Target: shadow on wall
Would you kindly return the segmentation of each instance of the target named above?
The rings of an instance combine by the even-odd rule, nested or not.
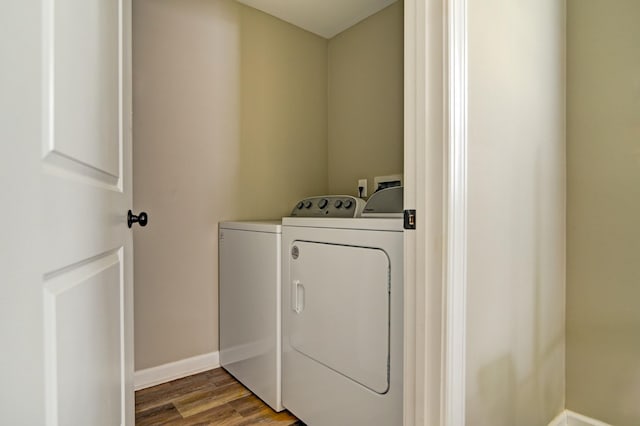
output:
[[[505,424],[516,425],[516,407],[509,403],[517,386],[517,382],[515,368],[513,358],[510,354],[505,354],[480,368],[477,375],[478,387],[478,391],[483,401],[482,405],[487,412],[482,417],[489,418],[502,418]],[[470,418],[469,423],[473,424],[473,420]],[[488,397],[482,398],[483,395]]]
[[[564,409],[564,367],[565,345],[564,320],[564,281],[557,267],[564,260],[544,250],[558,240],[555,235],[543,232],[549,224],[544,222],[548,216],[562,213],[553,213],[554,201],[543,190],[546,168],[543,162],[543,149],[537,146],[530,177],[523,178],[519,184],[529,183],[530,187],[522,190],[520,195],[531,194],[530,200],[520,200],[519,206],[533,206],[532,210],[521,213],[527,217],[524,222],[532,225],[528,230],[520,228],[512,230],[517,236],[516,243],[528,242],[526,247],[520,246],[513,253],[527,253],[511,258],[512,264],[502,266],[508,269],[508,279],[498,286],[506,293],[495,299],[495,304],[488,303],[481,308],[491,315],[488,311],[501,310],[502,321],[507,322],[498,325],[499,330],[486,329],[481,331],[488,341],[495,340],[498,346],[506,346],[507,350],[489,357],[489,361],[482,364],[475,372],[475,389],[468,399],[467,424],[471,426],[536,426],[545,425]],[[494,348],[486,346],[477,350],[490,351]],[[493,331],[501,335],[496,341]],[[545,236],[555,240],[546,242]]]

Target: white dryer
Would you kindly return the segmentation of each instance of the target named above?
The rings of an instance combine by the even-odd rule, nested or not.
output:
[[[402,424],[403,366],[403,219],[391,218],[335,218],[325,217],[291,217],[282,219],[282,257],[283,377],[283,405],[308,425],[394,426]]]

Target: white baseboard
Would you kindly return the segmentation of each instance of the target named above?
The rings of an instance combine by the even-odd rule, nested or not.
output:
[[[574,412],[569,410],[565,410],[550,422],[548,426],[612,426],[608,424],[598,420],[594,419],[588,417]]]
[[[566,409],[567,417],[567,425],[570,426],[611,426],[610,424],[576,413]]]
[[[201,372],[220,367],[219,358],[219,352],[217,351],[173,362],[150,368],[137,371],[134,374],[134,389],[138,390],[153,386]]]
[[[549,423],[548,426],[567,426],[567,410],[566,410],[562,412]]]

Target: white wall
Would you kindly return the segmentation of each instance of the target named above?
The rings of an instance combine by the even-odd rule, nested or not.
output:
[[[41,227],[43,211],[40,207],[41,186],[40,181],[42,146],[42,43],[41,20],[42,14],[40,2],[28,2],[21,0],[3,2],[0,17],[0,56],[3,60],[0,75],[0,220],[2,227],[0,242],[0,338],[0,376],[2,380],[0,391],[0,410],[3,425],[40,425],[45,423],[44,390],[44,344],[43,297],[41,259]]]
[[[564,35],[565,21],[564,2],[555,0],[488,0],[468,3],[469,126],[468,131],[468,210],[468,255],[466,409],[467,424],[475,426],[538,426],[548,424],[564,407],[564,314],[565,232]]]

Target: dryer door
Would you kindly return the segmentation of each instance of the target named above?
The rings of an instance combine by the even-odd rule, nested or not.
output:
[[[290,316],[290,343],[293,349],[381,395],[389,390],[389,357],[390,263],[387,254],[381,249],[299,241],[295,241],[290,248],[290,276],[291,306],[282,308],[292,310]]]

